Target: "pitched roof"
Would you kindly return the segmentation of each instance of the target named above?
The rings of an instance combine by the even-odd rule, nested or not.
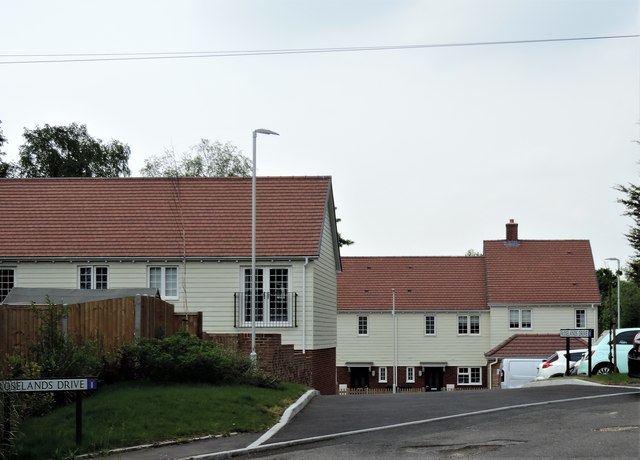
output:
[[[566,338],[561,338],[559,334],[528,334],[520,333],[513,335],[489,351],[485,353],[485,357],[490,358],[536,358],[545,359],[557,351],[566,349]],[[577,338],[572,338],[570,342],[570,348],[575,349],[586,348],[587,344],[583,339]]]
[[[600,304],[600,297],[590,244],[588,240],[530,240],[510,241],[484,241],[484,256],[486,263],[487,297],[489,305],[509,304],[587,303]]]
[[[129,297],[135,297],[136,295],[161,297],[157,288],[134,288],[112,289],[74,289],[52,288],[28,288],[14,287],[1,303],[7,305],[47,305],[50,301],[56,304],[64,304],[66,305]]]
[[[0,179],[0,208],[3,212],[0,227],[0,258],[135,257],[250,257],[251,251],[251,178],[50,178],[46,179]],[[262,257],[315,256],[319,254],[322,229],[326,213],[333,215],[331,177],[259,177],[257,181],[257,255]]]
[[[392,310],[392,289],[395,289],[396,308],[400,310],[458,310],[487,309],[483,261],[483,257],[342,257],[342,272],[338,274],[338,310]]]

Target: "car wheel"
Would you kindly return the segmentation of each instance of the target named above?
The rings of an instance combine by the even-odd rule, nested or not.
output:
[[[613,367],[612,363],[601,363],[596,366],[593,371],[594,374],[608,374],[613,372]]]

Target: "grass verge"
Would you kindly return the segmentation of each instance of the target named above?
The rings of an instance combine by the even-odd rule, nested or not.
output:
[[[592,377],[583,376],[579,376],[580,379],[606,385],[621,385],[636,384],[640,384],[640,378],[635,378],[631,377],[627,374],[615,373],[608,374],[602,374],[592,375]]]
[[[304,386],[286,383],[275,389],[244,386],[222,386],[202,384],[159,384],[140,382],[127,382],[100,388],[94,395],[83,400],[83,442],[81,447],[75,446],[75,403],[59,409],[45,416],[28,419],[22,424],[16,445],[18,458],[31,459],[72,457],[76,454],[105,451],[109,449],[170,440],[188,439],[199,436],[235,432],[256,432],[268,429],[277,421],[286,408],[307,390]]]

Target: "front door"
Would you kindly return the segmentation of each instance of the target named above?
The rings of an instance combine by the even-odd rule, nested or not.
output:
[[[440,367],[424,367],[425,387],[429,388],[433,391],[439,391],[443,387],[444,375],[444,370]]]
[[[351,381],[351,388],[367,388],[369,385],[369,367],[350,367]]]

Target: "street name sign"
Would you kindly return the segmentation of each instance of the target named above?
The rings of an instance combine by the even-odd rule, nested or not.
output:
[[[0,381],[0,390],[4,392],[41,392],[64,391],[72,391],[97,390],[97,379],[93,378],[74,378],[72,379],[48,379],[26,380],[10,380]]]
[[[594,329],[560,329],[560,338],[594,338]]]

